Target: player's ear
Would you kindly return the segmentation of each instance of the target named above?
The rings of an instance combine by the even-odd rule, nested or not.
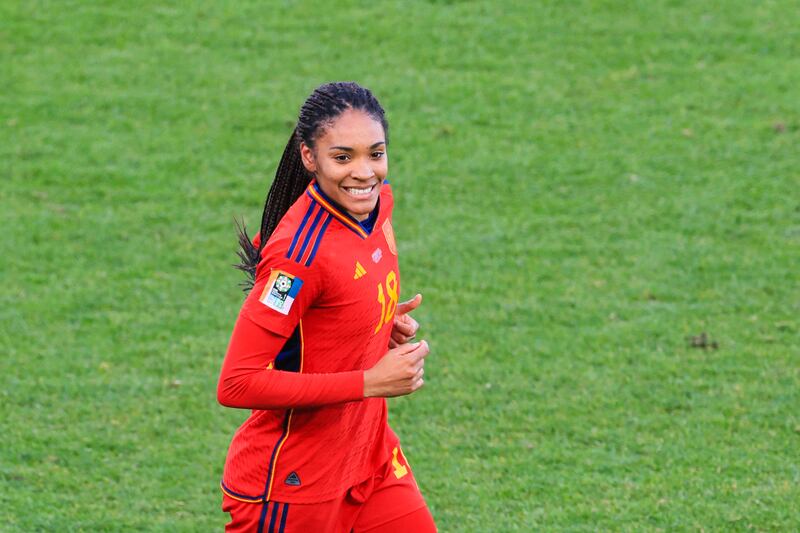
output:
[[[304,166],[308,172],[312,173],[316,172],[316,164],[313,152],[310,147],[303,142],[300,142],[300,148],[301,158]]]

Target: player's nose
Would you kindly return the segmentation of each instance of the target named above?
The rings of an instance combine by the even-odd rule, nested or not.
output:
[[[351,176],[356,179],[361,180],[369,180],[375,177],[376,175],[371,165],[367,162],[363,162],[354,166],[351,171]]]

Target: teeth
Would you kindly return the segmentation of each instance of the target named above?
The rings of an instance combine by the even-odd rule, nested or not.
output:
[[[344,189],[349,193],[355,195],[366,195],[370,193],[373,189],[374,188],[372,185],[371,187],[363,188],[348,187]]]

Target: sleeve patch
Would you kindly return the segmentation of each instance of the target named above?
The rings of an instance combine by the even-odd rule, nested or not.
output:
[[[302,279],[282,270],[273,270],[258,300],[266,306],[284,315],[288,315],[293,303],[303,284]]]

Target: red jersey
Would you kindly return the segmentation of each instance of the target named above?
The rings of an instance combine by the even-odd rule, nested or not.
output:
[[[393,202],[389,183],[382,184],[375,222],[371,232],[324,195],[314,181],[281,220],[263,250],[254,285],[239,315],[288,340],[274,361],[263,361],[263,366],[285,371],[324,374],[369,370],[387,351],[400,288],[397,254],[391,222]],[[277,501],[291,503],[314,503],[332,499],[373,475],[390,457],[399,440],[388,426],[386,399],[363,397],[363,375],[356,376],[361,387],[356,401],[310,408],[254,410],[235,435],[229,449],[221,487],[227,495],[242,501]]]

